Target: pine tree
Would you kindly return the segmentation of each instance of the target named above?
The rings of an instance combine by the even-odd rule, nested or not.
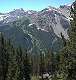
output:
[[[63,48],[62,53],[61,57],[62,55],[61,60],[61,71],[63,74],[63,76],[64,80],[76,80],[76,70],[75,72],[76,68],[76,1],[75,1],[72,6],[71,9],[71,15],[73,19],[72,21],[71,19],[71,26],[69,30],[69,41],[65,44],[67,45]]]
[[[70,50],[69,57],[70,60],[68,68],[68,75],[67,80],[69,77],[69,80],[72,80],[70,79],[75,80],[76,80],[76,70],[75,72],[76,68],[76,1],[75,1],[72,6],[72,10],[74,11],[71,11],[71,14],[73,14],[72,18],[74,19],[72,20],[71,21],[71,26],[69,30],[69,36],[70,40],[69,45],[70,49],[69,47]]]
[[[17,80],[22,80],[23,78],[23,69],[22,71],[23,65],[23,53],[21,47],[19,47],[18,49],[17,47],[16,54],[17,68],[16,72],[17,78]]]
[[[54,61],[54,56],[53,51],[52,53],[49,49],[47,54],[46,52],[45,58],[46,57],[45,61],[46,63],[46,72],[51,73],[49,74],[53,74],[55,70],[55,68],[54,64],[55,66]]]
[[[0,80],[6,80],[7,78],[8,66],[9,53],[7,51],[7,42],[4,38],[1,32],[0,37],[0,71],[1,75],[0,76]]]
[[[66,44],[66,39],[65,39],[63,34],[61,32],[61,37],[63,41],[63,45],[65,48]]]
[[[40,55],[40,69],[39,74],[42,78],[42,80],[43,80],[43,75],[46,70],[45,69],[45,64],[44,57],[44,53],[41,52]]]
[[[24,80],[31,80],[30,73],[31,75],[31,64],[30,66],[28,55],[27,51],[26,49],[25,56],[23,62],[23,76]]]
[[[10,56],[9,54],[9,64],[8,69],[7,80],[17,80],[16,70],[17,70],[16,55],[16,52],[13,46],[11,44],[9,47]]]

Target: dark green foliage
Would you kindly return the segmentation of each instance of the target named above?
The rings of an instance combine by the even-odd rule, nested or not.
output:
[[[6,80],[7,73],[8,69],[8,63],[9,55],[7,51],[6,44],[6,40],[5,42],[4,38],[2,34],[0,34],[0,72],[1,76],[0,74],[0,80]]]
[[[60,64],[61,66],[60,70],[61,68],[61,74],[63,74],[63,80],[76,80],[76,0],[72,5],[71,9],[71,13],[73,20],[71,20],[71,27],[69,29],[69,39],[66,44],[66,46],[64,42],[64,47],[62,51],[60,63],[62,64]],[[64,39],[63,37],[63,41],[65,42]]]
[[[63,34],[61,32],[61,37],[63,41],[63,45],[65,48],[66,44],[66,39],[65,39]]]
[[[73,20],[71,22],[71,27],[69,31],[69,35],[70,39],[69,45],[70,49],[69,47],[70,51],[69,56],[68,58],[70,59],[70,61],[69,65],[71,66],[68,66],[68,76],[69,80],[72,80],[70,79],[75,80],[76,78],[76,70],[75,72],[76,68],[76,1],[75,1],[72,6],[74,7],[73,10],[74,11],[70,13],[73,14]]]
[[[23,62],[23,76],[24,80],[31,80],[30,74],[31,72],[31,64],[30,66],[28,55],[26,50]]]
[[[17,74],[17,80],[22,80],[23,78],[23,53],[21,47],[19,47],[16,51],[17,53],[16,57],[17,65],[18,69],[17,67],[18,71],[17,72],[18,76]]]
[[[31,80],[30,74],[31,72],[31,68],[29,62],[29,58],[27,57],[27,53],[24,54],[23,51],[25,51],[20,48],[20,47],[16,49],[15,49],[11,43],[9,39],[8,41],[6,40],[5,39],[1,33],[0,35],[0,80],[23,80],[25,77],[25,80]]]
[[[45,71],[45,66],[44,57],[44,53],[40,53],[40,70],[39,74],[42,78],[42,80],[43,80],[43,75]]]

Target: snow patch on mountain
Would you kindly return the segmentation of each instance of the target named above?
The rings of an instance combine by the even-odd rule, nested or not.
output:
[[[4,20],[3,16],[5,15],[0,15],[0,21]]]
[[[59,38],[61,33],[61,31],[67,40],[68,36],[67,32],[68,28],[67,26],[69,26],[70,22],[69,22],[71,18],[70,17],[70,7],[65,5],[64,6],[60,6],[60,8],[56,8],[49,6],[49,7],[42,10],[43,11],[37,11],[39,12],[31,10],[26,11],[21,8],[22,9],[15,9],[15,10],[8,13],[2,14],[0,14],[0,21],[3,21],[3,23],[7,23],[15,21],[18,19],[23,18],[21,17],[26,17],[30,19],[31,23],[28,25],[31,26],[34,24],[35,24],[38,30],[46,31],[47,32],[51,31],[51,32],[55,31],[54,32]]]
[[[48,32],[50,32],[46,30],[41,28],[37,27],[37,29],[43,31]]]

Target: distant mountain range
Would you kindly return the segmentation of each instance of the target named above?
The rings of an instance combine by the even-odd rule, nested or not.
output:
[[[27,48],[33,51],[37,50],[40,49],[38,50],[49,49],[53,49],[53,51],[57,51],[61,49],[64,46],[61,46],[62,42],[60,34],[62,33],[66,39],[68,39],[68,35],[67,31],[70,26],[70,6],[69,6],[63,5],[65,6],[60,6],[59,8],[55,8],[50,6],[49,7],[37,12],[37,11],[30,10],[26,11],[21,8],[22,9],[17,9],[8,13],[0,13],[0,32],[4,32],[6,37],[6,38],[10,38],[15,45],[19,45],[23,47],[23,48]]]

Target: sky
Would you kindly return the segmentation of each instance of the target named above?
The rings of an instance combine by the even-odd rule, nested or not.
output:
[[[9,12],[15,9],[23,8],[25,10],[34,10],[38,11],[43,9],[49,6],[58,7],[61,5],[70,4],[75,1],[73,0],[0,0],[0,13],[4,13]]]

